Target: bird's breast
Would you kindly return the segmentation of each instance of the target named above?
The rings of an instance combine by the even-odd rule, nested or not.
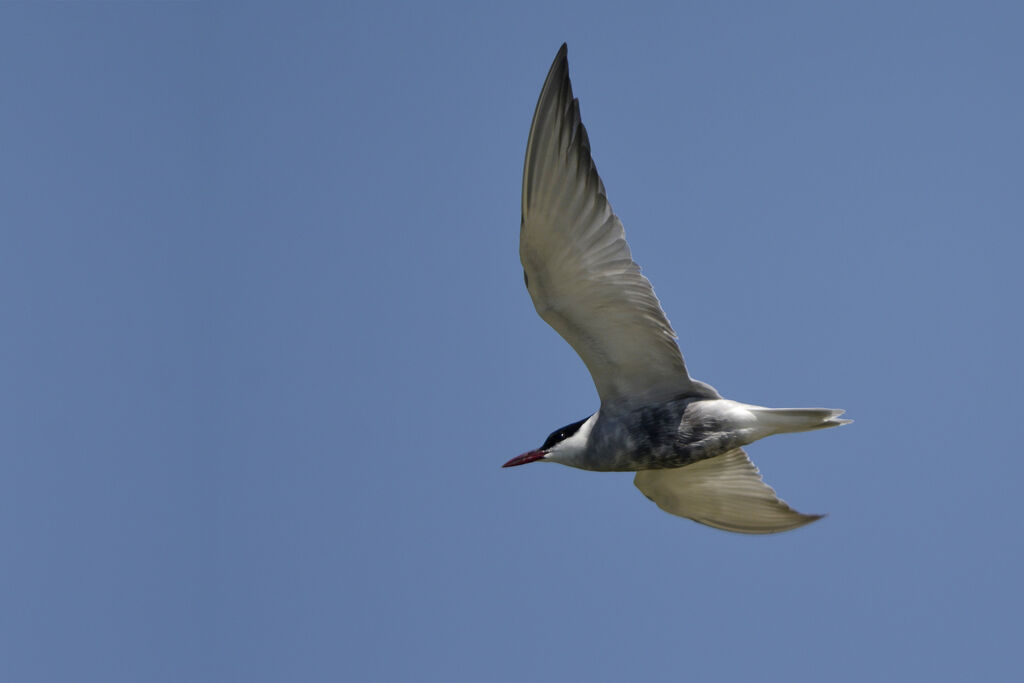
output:
[[[581,466],[585,469],[604,471],[628,471],[676,468],[723,453],[740,445],[738,436],[716,412],[701,405],[705,400],[687,398],[655,405],[645,406],[626,411],[602,411],[591,433],[587,456]]]

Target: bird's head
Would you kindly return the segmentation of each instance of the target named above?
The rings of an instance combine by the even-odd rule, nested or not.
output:
[[[551,433],[539,449],[527,452],[506,462],[502,467],[511,467],[537,461],[557,462],[570,465],[583,456],[586,447],[593,416],[565,426]]]

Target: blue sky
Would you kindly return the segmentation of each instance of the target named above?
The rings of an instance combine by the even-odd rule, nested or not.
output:
[[[0,468],[0,678],[7,681],[1009,680],[1020,676],[1022,533],[1020,506],[1024,165],[1023,13],[1016,3],[592,3],[244,5],[115,2],[0,5],[0,315]],[[598,407],[593,384],[575,353],[532,311],[517,256],[521,167],[530,118],[547,69],[563,40],[597,164],[638,259],[675,326],[690,372],[733,399],[769,405],[847,408],[852,427],[771,438],[748,449],[770,484],[797,509],[830,516],[797,532],[762,538],[730,535],[661,513],[621,474],[595,474],[544,464],[503,471],[499,465]]]

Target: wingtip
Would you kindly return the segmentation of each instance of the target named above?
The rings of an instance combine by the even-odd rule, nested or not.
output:
[[[756,533],[783,533],[805,527],[827,517],[829,513],[813,514],[803,513],[796,510],[789,506],[783,500],[783,504],[791,510],[796,517],[788,524],[782,525],[774,529],[761,530]]]
[[[567,65],[567,43],[563,42],[563,43],[557,52],[552,64],[552,71],[556,65]]]

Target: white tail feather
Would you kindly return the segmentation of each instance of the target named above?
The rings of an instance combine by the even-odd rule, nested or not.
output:
[[[763,426],[772,433],[787,433],[808,431],[845,425],[853,421],[848,419],[838,419],[845,411],[841,410],[813,408],[805,409],[785,409],[748,406],[756,418],[758,423]]]

